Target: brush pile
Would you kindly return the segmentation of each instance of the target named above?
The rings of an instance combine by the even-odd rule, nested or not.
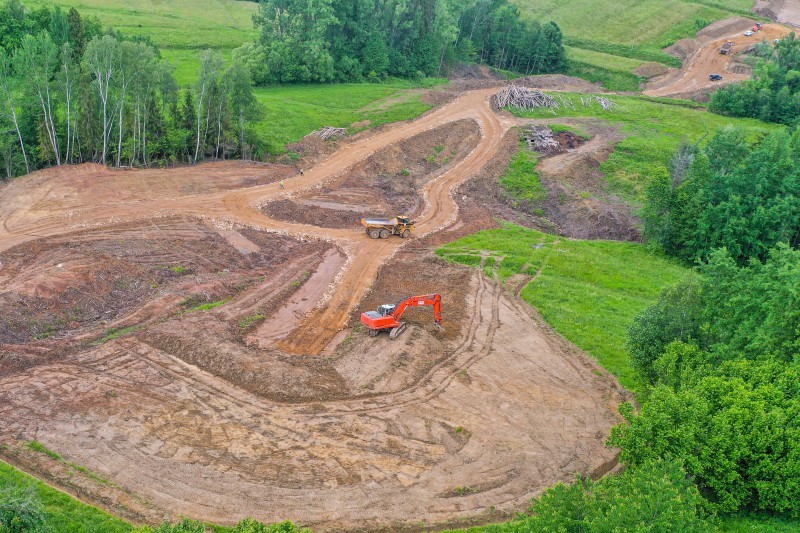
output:
[[[310,134],[321,138],[324,140],[341,137],[346,134],[346,129],[328,126],[326,126],[321,129],[314,131]]]
[[[513,85],[509,85],[495,95],[494,100],[495,105],[498,109],[508,107],[512,107],[524,110],[531,110],[543,108],[557,109],[561,106],[557,100],[550,96],[540,91]]]

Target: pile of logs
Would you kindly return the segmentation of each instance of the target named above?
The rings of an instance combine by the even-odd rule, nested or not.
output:
[[[314,131],[310,134],[322,138],[323,140],[327,140],[333,138],[337,138],[346,135],[346,129],[329,126],[326,126],[321,129]]]
[[[524,110],[531,110],[543,108],[557,109],[561,106],[558,101],[552,97],[540,91],[513,85],[509,85],[494,96],[496,108],[514,107]]]

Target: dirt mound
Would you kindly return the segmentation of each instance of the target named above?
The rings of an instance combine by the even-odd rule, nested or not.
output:
[[[636,75],[646,78],[650,78],[667,74],[671,69],[661,63],[652,62],[648,62],[642,64],[633,71]]]

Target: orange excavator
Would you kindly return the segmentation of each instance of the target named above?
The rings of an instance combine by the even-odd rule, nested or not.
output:
[[[413,296],[408,298],[397,304],[386,304],[379,306],[377,310],[364,312],[361,316],[361,321],[368,329],[371,336],[375,336],[381,331],[389,331],[390,339],[395,339],[405,328],[406,324],[400,321],[409,307],[432,306],[434,311],[435,327],[438,331],[443,331],[441,312],[441,295],[437,294],[427,294],[429,295]]]

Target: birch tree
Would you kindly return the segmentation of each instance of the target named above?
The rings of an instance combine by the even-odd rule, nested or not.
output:
[[[113,119],[109,112],[111,104],[111,85],[117,62],[116,57],[118,52],[119,42],[114,38],[107,35],[100,38],[94,38],[87,46],[85,54],[85,62],[94,79],[94,85],[97,90],[101,109],[100,118],[102,134],[102,143],[101,162],[106,165],[109,138]]]
[[[16,110],[16,103],[14,97],[14,92],[11,63],[11,60],[4,48],[0,47],[0,102],[3,115],[6,115],[14,126],[25,164],[26,172],[30,173],[30,168],[24,143],[18,121]]]
[[[55,73],[58,68],[58,49],[47,32],[42,32],[35,36],[27,35],[23,38],[21,46],[14,55],[14,63],[21,75],[26,81],[26,87],[31,91],[38,102],[42,110],[43,121],[49,144],[57,165],[61,165],[61,158],[54,116],[54,109],[56,105],[54,90],[54,81]]]

